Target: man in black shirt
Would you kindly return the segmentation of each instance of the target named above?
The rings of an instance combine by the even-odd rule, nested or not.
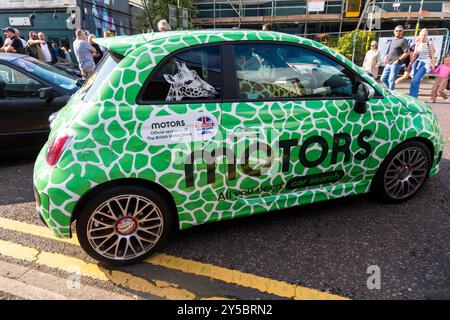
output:
[[[407,40],[403,36],[404,29],[402,25],[397,25],[394,31],[395,36],[390,45],[388,52],[384,58],[385,67],[382,75],[381,80],[389,90],[395,90],[395,81],[401,67],[405,60],[409,55],[409,46]]]
[[[3,48],[4,52],[8,52],[15,53],[25,54],[25,48],[24,48],[21,40],[15,35],[15,31],[13,27],[10,27],[2,29],[5,33],[5,36],[9,38],[10,40],[10,44],[4,47]]]

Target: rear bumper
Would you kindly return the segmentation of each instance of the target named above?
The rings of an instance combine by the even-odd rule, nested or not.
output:
[[[54,182],[65,178],[64,173],[62,170],[55,167],[49,167],[45,161],[43,149],[35,162],[34,173],[33,186],[36,203],[36,211],[39,217],[43,220],[45,224],[52,232],[56,237],[65,238],[71,238],[71,209],[73,209],[74,205],[71,200],[79,200],[68,194],[62,193],[59,187],[59,184]],[[61,193],[64,197],[60,197]]]

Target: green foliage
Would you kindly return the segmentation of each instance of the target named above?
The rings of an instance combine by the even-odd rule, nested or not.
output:
[[[156,25],[159,20],[164,19],[169,20],[169,13],[168,6],[171,5],[178,6],[189,9],[190,18],[195,17],[195,8],[192,0],[143,0],[143,2],[146,1],[148,6],[152,22],[153,27],[156,31]],[[151,28],[147,12],[144,10],[135,16],[133,20],[133,24],[134,28],[137,33],[145,32]]]
[[[376,33],[374,32],[359,30],[354,30],[351,32],[347,33],[340,38],[336,46],[332,46],[335,50],[344,55],[351,60],[354,48],[354,37],[356,32],[356,38],[355,57],[354,62],[360,65],[363,61],[366,53],[370,48],[371,41],[376,40]]]

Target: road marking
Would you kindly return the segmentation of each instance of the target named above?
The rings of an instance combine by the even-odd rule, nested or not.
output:
[[[286,298],[298,300],[342,300],[348,298],[330,293],[288,283],[283,281],[275,280],[255,275],[200,262],[173,256],[162,253],[156,253],[145,261],[146,263],[184,272],[217,280],[253,289],[266,293]],[[56,238],[48,228],[0,217],[0,228],[16,231],[67,243],[74,245],[79,246],[78,241],[75,236],[71,239]]]
[[[80,259],[63,255],[62,254],[43,251],[8,241],[0,240],[0,255],[2,255],[17,259],[31,262],[66,272],[72,273],[74,269],[79,270],[80,275],[103,281],[110,281],[115,284],[130,289],[173,300],[191,300],[197,298],[196,294],[185,289],[179,288],[178,285],[163,281],[155,280],[150,281],[121,271],[105,269],[95,264],[86,262]]]
[[[78,240],[75,236],[69,239],[65,238],[58,238],[52,234],[49,228],[42,226],[35,225],[22,222],[11,219],[0,217],[0,228],[29,234],[31,235],[49,239],[57,240],[57,241],[79,246]]]
[[[161,253],[157,253],[145,261],[148,263],[201,276],[203,276],[245,287],[252,288],[262,292],[282,297],[298,300],[343,300],[347,298],[329,293],[301,286],[290,284],[286,282],[267,278],[251,274],[216,266],[214,265],[195,261],[176,257]]]
[[[3,292],[26,299],[51,300],[57,299],[72,300],[76,299],[87,300],[99,299],[104,300],[133,300],[138,298],[137,296],[115,293],[108,290],[98,288],[81,283],[78,276],[65,279],[57,276],[39,271],[29,267],[3,261],[0,260],[0,287]]]

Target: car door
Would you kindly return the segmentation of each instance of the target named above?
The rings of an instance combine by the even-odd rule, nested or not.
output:
[[[195,211],[194,215],[198,215],[197,219],[202,221],[213,213],[202,210],[202,204],[206,201],[215,202],[218,193],[221,193],[226,186],[223,165],[218,160],[221,156],[223,149],[222,131],[220,127],[222,92],[222,83],[221,48],[220,44],[213,44],[191,47],[177,52],[165,58],[151,73],[138,97],[139,109],[138,117],[144,119],[140,132],[142,137],[147,143],[152,156],[151,167],[158,172],[172,171],[169,175],[172,179],[162,179],[161,182],[166,188],[175,190],[179,194],[186,195],[194,203],[198,203],[198,208],[190,204],[189,208]]]
[[[296,197],[279,197],[284,194],[302,194],[304,203],[330,198],[332,194],[339,195],[354,190],[366,176],[371,148],[370,144],[374,127],[369,106],[367,113],[359,114],[354,110],[355,98],[354,88],[359,80],[357,76],[332,57],[312,48],[292,44],[260,42],[234,43],[232,55],[235,68],[227,68],[234,76],[228,74],[227,78],[234,79],[234,92],[225,100],[222,109],[222,125],[227,137],[227,142],[233,150],[237,160],[236,173],[227,183],[236,208],[243,207],[257,211],[264,207],[283,207],[300,201]]]
[[[48,119],[50,109],[46,100],[39,99],[39,89],[45,86],[41,82],[14,68],[5,64],[0,64],[0,150],[15,150],[26,149],[36,147],[41,147],[46,140],[49,130],[49,126]]]

